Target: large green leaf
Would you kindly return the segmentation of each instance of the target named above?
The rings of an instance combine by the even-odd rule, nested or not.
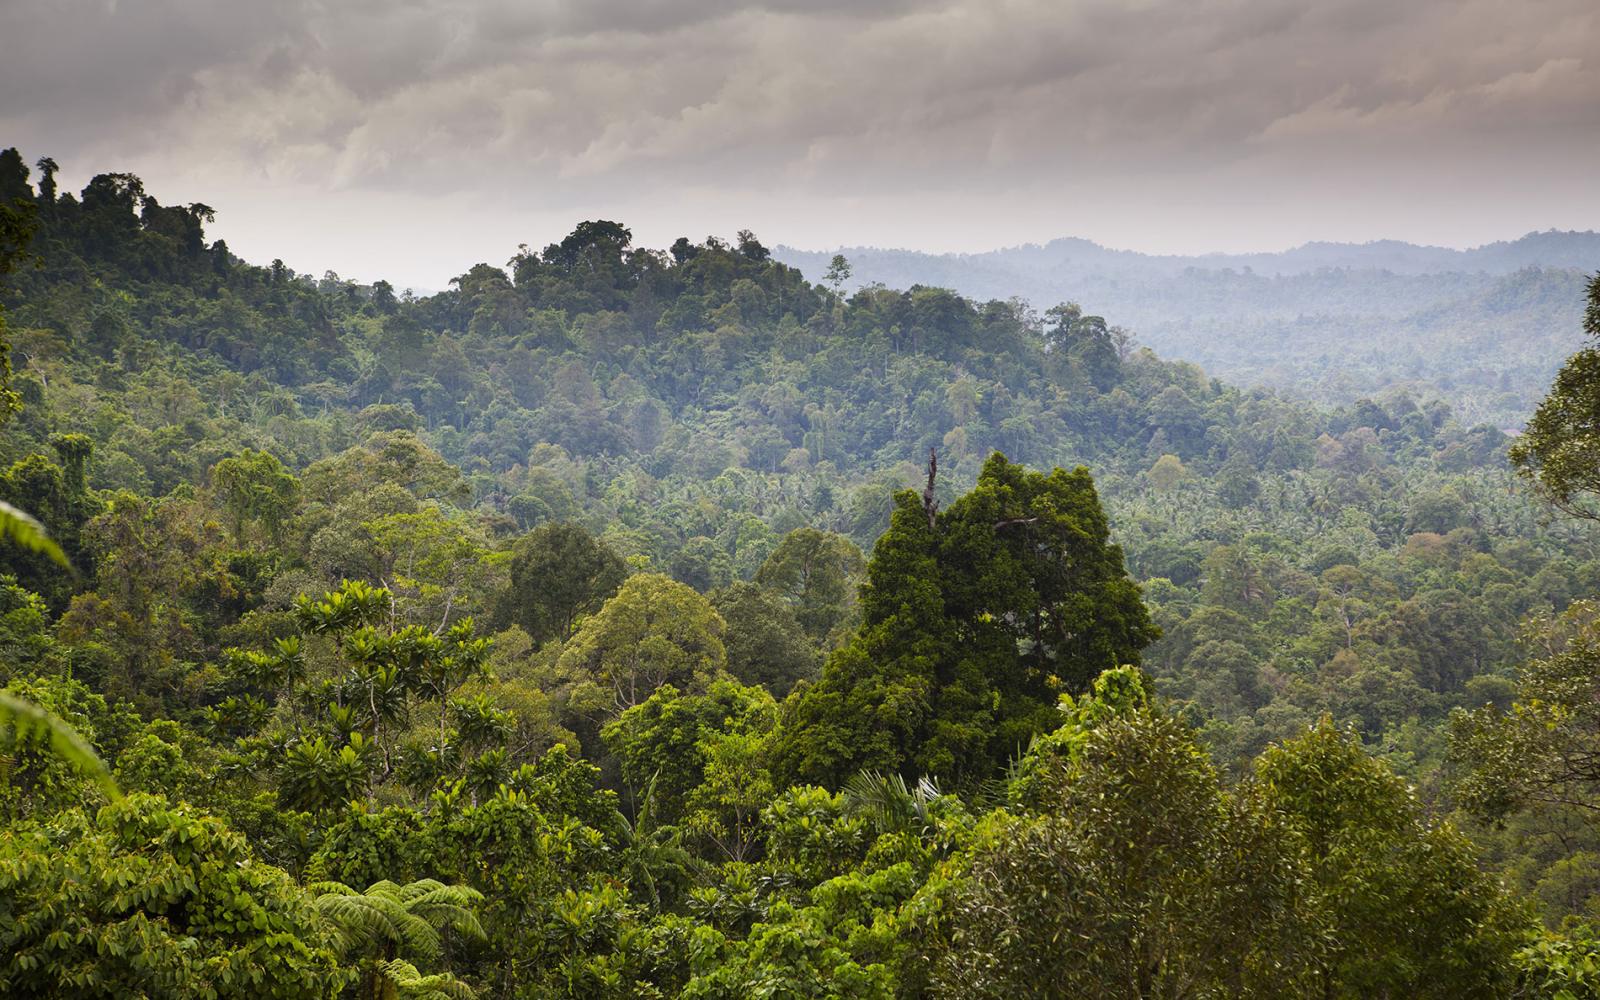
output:
[[[70,570],[71,565],[62,549],[49,536],[42,525],[29,514],[0,500],[0,536],[30,551],[42,554]]]
[[[121,799],[121,792],[106,766],[93,749],[69,724],[44,708],[0,690],[0,732],[10,728],[18,741],[34,736],[45,737],[56,754],[99,784],[112,800]]]

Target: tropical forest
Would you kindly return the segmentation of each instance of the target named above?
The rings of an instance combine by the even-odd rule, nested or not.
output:
[[[208,232],[218,213],[113,172],[68,191],[53,158],[6,148],[0,164],[0,996],[491,1000],[905,998],[1585,998],[1600,993],[1600,279],[1575,273],[1541,284],[1573,324],[1540,332],[1570,357],[1513,425],[1515,393],[1479,407],[1401,385],[1351,399],[1222,379],[1142,344],[1137,327],[1089,301],[978,300],[939,286],[855,281],[845,253],[802,273],[748,231],[641,246],[625,221],[587,221],[424,292],[241,257]]]

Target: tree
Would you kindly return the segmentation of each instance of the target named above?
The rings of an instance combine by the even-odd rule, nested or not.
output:
[[[729,671],[743,683],[760,685],[781,698],[799,681],[813,677],[821,658],[799,624],[791,607],[770,591],[753,584],[739,582],[713,592],[709,598],[727,625],[724,640]]]
[[[350,496],[368,497],[386,484],[398,485],[418,499],[434,499],[457,504],[470,498],[470,489],[457,469],[409,430],[394,430],[373,434],[363,444],[312,464],[304,473],[302,484],[306,500],[328,503]]]
[[[889,530],[875,546],[862,595],[862,624],[855,637],[829,659],[818,682],[790,697],[777,743],[778,769],[786,778],[835,785],[864,768],[953,779],[959,784],[985,781],[1035,735],[1053,728],[1055,699],[1063,691],[1084,690],[1101,669],[1138,662],[1141,649],[1158,634],[1114,544],[1088,471],[1033,473],[995,453],[985,464],[973,491],[941,512],[935,501],[933,463],[926,493],[900,492]]]
[[[292,700],[296,730],[280,767],[280,798],[287,804],[310,810],[332,809],[367,792],[373,777],[386,781],[394,774],[395,737],[417,708],[431,704],[438,720],[425,753],[436,766],[448,750],[452,693],[484,670],[493,641],[476,637],[474,620],[468,616],[434,630],[418,625],[397,624],[392,593],[386,589],[348,580],[319,599],[302,594],[294,604],[294,617],[304,639],[322,635],[333,641],[335,674]],[[301,645],[278,640],[271,654],[229,652],[228,664],[235,679],[257,692],[277,696],[305,669]],[[302,732],[308,711],[333,723],[338,740],[332,742]]]
[[[945,901],[946,924],[934,938],[931,995],[938,997],[1272,997],[1308,995],[1310,960],[1318,944],[1301,909],[1302,868],[1282,827],[1272,815],[1224,792],[1206,754],[1178,720],[1140,708],[1085,729],[1072,755],[1050,758],[1037,780],[1045,799],[1042,813],[1005,817],[977,848]]]
[[[1162,492],[1170,492],[1190,476],[1189,471],[1178,457],[1170,454],[1163,454],[1145,473],[1145,477],[1153,489]]]
[[[318,882],[310,887],[317,895],[315,904],[319,917],[335,929],[345,961],[355,960],[361,976],[360,996],[369,1000],[394,1000],[398,997],[438,996],[442,1000],[470,1000],[475,992],[447,972],[424,976],[418,973],[417,962],[426,967],[440,963],[445,954],[444,931],[481,941],[486,935],[473,909],[484,897],[471,887],[445,885],[431,878],[402,885],[380,880],[361,893],[339,882]]]
[[[736,234],[736,243],[738,252],[745,257],[755,262],[760,263],[767,261],[770,256],[770,251],[763,245],[759,241],[751,230],[743,229]]]
[[[599,610],[619,590],[627,576],[627,566],[613,549],[574,523],[553,523],[540,526],[517,540],[512,549],[510,567],[510,585],[503,602],[509,617],[539,643],[553,639],[564,642],[571,638],[578,620]]]
[[[756,572],[756,583],[778,594],[792,606],[796,619],[815,643],[822,643],[853,613],[856,589],[865,569],[865,561],[859,549],[847,539],[835,533],[803,526],[789,532]]]
[[[1594,502],[1600,495],[1600,343],[1593,344],[1571,356],[1557,375],[1547,398],[1541,403],[1510,451],[1511,462],[1543,499],[1568,515],[1600,521]],[[1583,330],[1593,341],[1600,341],[1600,273],[1590,281]]]
[[[1529,806],[1572,806],[1591,812],[1600,811],[1600,603],[1579,600],[1555,620],[1534,621],[1529,630],[1530,641],[1542,645],[1547,654],[1521,665],[1514,703],[1505,711],[1488,704],[1472,711],[1457,709],[1450,719],[1451,754],[1464,768],[1456,788],[1466,806],[1483,819],[1498,820]]]
[[[295,510],[300,490],[300,483],[272,454],[245,449],[239,455],[219,461],[211,470],[212,487],[219,495],[232,518],[235,538],[242,539],[245,524],[249,521],[259,524],[269,539],[275,542],[280,540],[284,525]]]
[[[0,838],[0,987],[7,995],[76,998],[128,996],[299,998],[338,996],[345,981],[307,895],[282,871],[253,859],[246,840],[220,820],[146,794],[134,794],[91,815],[72,809],[44,821],[19,825]]]
[[[1456,997],[1510,995],[1527,929],[1525,915],[1479,867],[1465,840],[1446,826],[1429,823],[1406,785],[1326,720],[1304,735],[1265,752],[1247,781],[1227,791],[1190,731],[1177,720],[1110,690],[1072,705],[1068,723],[1024,757],[1012,799],[1026,811],[1007,817],[973,848],[968,869],[950,886],[943,910],[953,917],[935,940],[934,996],[1186,996]]]
[[[1046,309],[1045,343],[1047,348],[1061,357],[1087,381],[1101,391],[1109,391],[1120,378],[1122,360],[1116,337],[1104,318],[1099,316],[1085,316],[1079,304],[1068,302]]]
[[[37,229],[36,208],[31,202],[0,190],[0,280],[11,273],[27,258],[27,248]],[[10,344],[5,331],[4,309],[0,307],[0,427],[4,427],[9,418],[20,408],[20,398],[12,387],[12,371],[10,359]],[[26,190],[26,168],[22,166],[22,188]],[[0,187],[6,183],[4,178],[0,178]],[[15,155],[15,149],[4,151]]]
[[[363,800],[369,791],[374,764],[371,742],[359,733],[351,733],[347,745],[333,747],[322,737],[299,741],[287,748],[280,766],[279,800],[285,807],[300,811],[319,813],[345,808],[351,802]]]
[[[56,199],[57,186],[55,177],[59,170],[58,164],[52,157],[42,156],[36,162],[35,166],[40,171],[39,194],[40,201],[47,207],[54,206]]]
[[[1326,717],[1305,735],[1268,749],[1255,762],[1254,777],[1265,806],[1287,819],[1309,864],[1313,891],[1308,910],[1319,915],[1320,937],[1328,949],[1315,959],[1319,995],[1350,998],[1384,996],[1434,998],[1508,995],[1514,973],[1512,956],[1527,934],[1526,915],[1507,899],[1497,880],[1480,870],[1470,844],[1449,826],[1428,821],[1410,788],[1381,762],[1365,754],[1353,734],[1339,731]]]
[[[667,683],[689,692],[701,692],[726,669],[726,652],[721,639],[726,625],[708,601],[689,587],[660,574],[640,574],[628,579],[594,616],[584,621],[559,659],[563,668],[585,677],[605,693],[606,715],[614,716],[639,703]]]
[[[755,843],[757,820],[774,793],[770,772],[763,766],[765,740],[776,722],[777,708],[771,696],[762,689],[725,680],[714,682],[703,695],[683,695],[670,685],[663,686],[642,703],[628,709],[602,731],[607,749],[618,758],[624,780],[641,796],[647,795],[653,823],[681,826],[726,858],[742,861]]]
[[[842,254],[835,254],[832,258],[823,279],[833,292],[835,296],[841,295],[842,288],[852,275],[852,268],[846,257]]]

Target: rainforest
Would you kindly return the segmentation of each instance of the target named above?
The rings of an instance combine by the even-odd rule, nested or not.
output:
[[[1399,388],[1340,402],[1236,385],[1155,353],[1092,302],[977,301],[940,287],[850,286],[845,255],[809,280],[747,231],[647,249],[621,221],[586,221],[555,242],[470,268],[433,295],[242,259],[210,235],[207,204],[164,204],[132,173],[99,173],[75,194],[59,188],[55,160],[0,154],[0,994],[16,997],[339,998],[1588,997],[1600,994],[1600,510],[1600,278],[1566,278],[1569,360],[1521,429],[1470,421],[1444,400]]]

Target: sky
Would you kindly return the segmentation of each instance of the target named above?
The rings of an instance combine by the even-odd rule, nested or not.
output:
[[[504,263],[522,242],[541,248],[586,219],[615,218],[648,247],[751,228],[765,242],[814,249],[859,245],[970,252],[1070,235],[1157,254],[1275,250],[1314,240],[1394,239],[1466,247],[1542,229],[1600,229],[1600,1],[1578,0],[765,0],[0,0],[0,144],[59,161],[63,186],[78,188],[95,172],[134,171],[163,203],[205,202],[219,213],[210,231],[246,259],[436,291],[475,262]]]

